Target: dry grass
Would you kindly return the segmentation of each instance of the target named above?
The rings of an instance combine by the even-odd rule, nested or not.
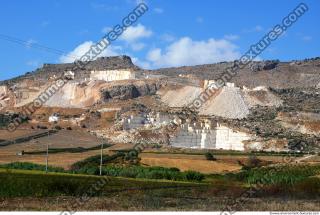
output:
[[[204,155],[183,154],[159,153],[140,153],[141,163],[150,166],[176,167],[183,171],[190,170],[198,171],[202,173],[222,173],[238,171],[242,168],[238,163],[239,160],[243,163],[246,163],[248,159],[248,155],[214,155],[215,158],[217,158],[217,161],[207,161]],[[261,160],[265,163],[272,163],[272,164],[285,162],[283,156],[257,156],[257,158]]]
[[[176,190],[171,190],[172,195],[152,195],[152,193],[130,192],[119,193],[116,195],[111,195],[108,197],[97,197],[91,198],[82,205],[76,207],[75,211],[143,211],[141,210],[150,211],[150,210],[157,211],[223,211],[228,203],[226,199],[222,197],[207,196],[206,198],[194,197],[191,195],[183,197],[174,194]],[[253,198],[247,200],[240,204],[233,210],[238,211],[320,211],[320,199],[305,200],[301,200],[274,198]],[[63,211],[80,199],[73,197],[58,197],[36,198],[24,197],[26,198],[12,198],[0,199],[0,210],[21,211],[28,211],[32,210],[37,211]]]
[[[67,130],[62,130],[58,132],[49,136],[45,136],[41,138],[31,140],[27,142],[1,147],[0,153],[6,151],[10,152],[15,152],[23,150],[25,151],[42,150],[48,145],[53,148],[69,148],[82,147],[86,148],[95,146],[101,144],[102,140],[86,132],[81,131]],[[0,133],[1,135],[3,131],[1,131]],[[43,132],[47,130],[40,131]],[[36,132],[31,133],[35,134]],[[14,133],[16,132],[11,132]]]
[[[101,144],[102,140],[86,132],[70,130],[62,130],[57,133],[52,135],[29,141],[24,143],[9,145],[4,147],[0,147],[0,164],[15,162],[30,162],[40,164],[45,164],[45,154],[38,154],[18,156],[17,153],[23,151],[27,152],[38,151],[45,151],[48,143],[50,148],[75,148],[80,147],[87,148],[96,146]],[[94,151],[90,151],[81,153],[64,153],[50,154],[49,159],[50,165],[59,167],[68,168],[75,162],[79,161],[91,156],[99,154],[101,152],[98,150]],[[23,130],[19,130],[16,132],[8,132],[12,135],[20,136],[28,133]],[[0,134],[5,135],[7,131],[1,131]],[[111,153],[107,150],[105,150],[105,153]]]
[[[140,155],[141,163],[150,166],[174,167],[178,168],[182,171],[191,170],[197,171],[203,173],[217,173],[237,171],[241,169],[241,166],[233,162],[227,162],[223,160],[211,161],[206,160],[203,155],[187,155],[165,154],[155,154],[143,153]]]
[[[49,165],[69,169],[72,164],[76,162],[95,155],[100,154],[100,150],[94,150],[96,151],[91,151],[80,153],[64,153],[50,154],[49,157]],[[29,162],[39,164],[45,164],[45,159],[46,161],[45,155],[28,155],[18,156],[14,154],[4,154],[1,150],[0,155],[0,164],[2,164],[14,162]],[[105,153],[108,154],[107,150]]]
[[[12,140],[21,137],[23,137],[43,132],[43,130],[37,130],[39,131],[32,130],[18,129],[13,132],[11,132],[7,130],[0,130],[0,139],[5,140]]]

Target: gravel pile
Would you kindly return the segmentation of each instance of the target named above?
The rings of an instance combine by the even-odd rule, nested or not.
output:
[[[200,94],[202,92],[202,88],[198,87],[188,86],[186,86],[179,89],[171,90],[164,92],[160,94],[161,98],[161,101],[168,105],[170,107],[183,107],[187,106],[193,102]]]
[[[204,104],[200,109],[199,115],[213,115],[228,118],[234,119],[238,119],[245,118],[249,113],[249,107],[247,103],[246,103],[242,92],[240,88],[232,87],[223,87],[219,95],[218,94],[215,98],[211,99]]]

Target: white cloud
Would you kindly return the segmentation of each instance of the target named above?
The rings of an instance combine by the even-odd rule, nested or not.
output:
[[[131,46],[132,50],[137,51],[138,51],[142,50],[145,46],[145,44],[143,43],[138,42],[140,43],[132,43]]]
[[[139,59],[135,57],[131,57],[132,61],[135,65],[137,65],[142,68],[145,69],[150,69],[151,67],[150,63],[146,61],[142,61]]]
[[[195,65],[200,64],[213,63],[223,61],[229,61],[234,60],[240,57],[240,54],[237,50],[237,46],[227,40],[223,39],[218,40],[211,38],[206,41],[194,41],[188,37],[183,37],[167,46],[164,51],[162,49],[158,48],[149,51],[146,58],[151,63],[152,67],[180,66],[187,65]]]
[[[93,41],[87,41],[79,45],[72,51],[67,54],[60,57],[59,59],[61,63],[71,63],[78,59],[87,52],[94,43]],[[114,56],[121,55],[121,53],[120,53],[122,48],[119,46],[112,46],[110,45],[99,55],[96,57],[109,56]]]
[[[154,49],[150,51],[149,52],[147,56],[147,58],[149,61],[156,62],[160,61],[162,56],[161,53],[161,49],[159,48],[155,48],[157,49]]]
[[[154,8],[154,12],[160,14],[161,14],[165,11],[161,8]]]
[[[232,40],[230,41],[236,40],[240,38],[239,35],[229,34],[230,35],[226,35],[223,37],[227,40]]]
[[[138,26],[131,26],[126,29],[120,37],[120,39],[130,43],[131,42],[135,41],[142,38],[147,38],[151,36],[153,32],[141,24],[136,25]]]

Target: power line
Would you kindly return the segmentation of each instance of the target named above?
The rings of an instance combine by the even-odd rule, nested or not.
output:
[[[3,34],[0,34],[0,39],[10,42],[18,44],[23,46],[26,47],[38,49],[43,51],[59,55],[61,56],[62,55],[76,59],[80,57],[78,56],[68,54],[64,51],[48,47],[32,41],[28,41],[24,40],[14,37]]]

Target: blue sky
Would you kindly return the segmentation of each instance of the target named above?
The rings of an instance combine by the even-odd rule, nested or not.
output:
[[[255,43],[271,28],[278,23],[301,2],[299,1],[255,1],[251,0],[243,1],[237,1],[225,0],[221,1],[207,0],[192,1],[180,0],[145,0],[150,10],[140,18],[136,24],[106,50],[102,55],[111,55],[126,54],[132,57],[135,63],[145,68],[156,68],[172,66],[191,65],[206,63],[212,63],[224,60],[233,60],[249,49],[250,45]],[[20,75],[38,68],[44,63],[52,63],[69,62],[73,60],[66,54],[79,55],[92,44],[100,39],[109,28],[121,23],[122,19],[137,5],[138,0],[42,0],[30,0],[26,1],[10,0],[3,0],[0,9],[0,34],[18,38],[28,42],[29,46],[12,43],[0,37],[0,79],[2,80]],[[320,30],[319,26],[320,16],[320,1],[305,1],[310,10],[305,14],[282,36],[271,45],[259,58],[264,59],[278,59],[283,60],[300,59],[319,56],[320,44]],[[63,51],[66,56],[33,48],[36,43],[52,48]]]

